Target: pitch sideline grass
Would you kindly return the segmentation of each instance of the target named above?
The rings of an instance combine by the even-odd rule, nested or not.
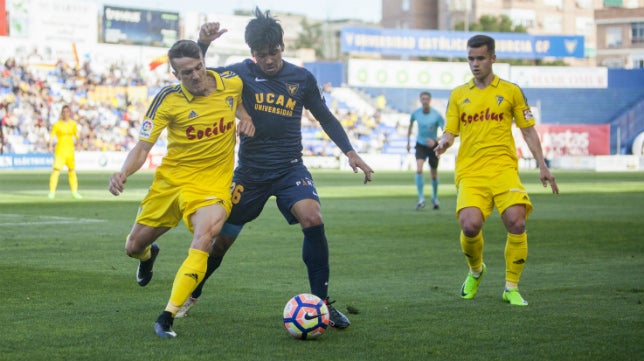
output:
[[[271,201],[260,218],[247,226],[211,282],[191,316],[174,324],[179,336],[176,340],[160,340],[153,334],[152,323],[167,301],[175,271],[187,252],[190,236],[182,225],[159,240],[162,250],[151,285],[142,289],[134,281],[135,262],[124,255],[123,244],[140,200],[150,182],[151,173],[137,174],[128,181],[126,193],[117,198],[107,194],[107,173],[79,173],[82,201],[74,201],[68,191],[65,172],[61,176],[56,200],[46,199],[48,172],[0,172],[0,322],[4,329],[0,338],[0,360],[328,360],[479,360],[483,359],[564,360],[637,360],[644,350],[642,294],[644,194],[644,173],[555,172],[563,194],[553,196],[537,182],[537,172],[526,172],[521,175],[537,208],[528,222],[530,255],[521,283],[522,293],[531,303],[526,309],[514,308],[500,301],[503,282],[503,241],[506,235],[496,213],[485,225],[487,275],[475,300],[463,301],[456,295],[467,270],[458,245],[458,225],[454,216],[454,192],[451,173],[440,174],[441,211],[414,211],[415,195],[412,172],[377,172],[371,185],[362,185],[361,176],[346,172],[313,171],[320,195],[330,245],[332,273],[330,292],[340,310],[350,305],[359,309],[361,314],[349,315],[354,325],[343,331],[331,330],[317,341],[303,342],[291,339],[281,325],[281,308],[292,295],[309,290],[301,257],[301,233],[297,226],[288,226]]]

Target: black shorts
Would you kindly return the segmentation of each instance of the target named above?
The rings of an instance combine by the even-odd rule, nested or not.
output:
[[[258,217],[262,211],[266,203],[271,196],[275,196],[277,205],[281,213],[289,224],[297,224],[297,220],[291,212],[291,207],[297,202],[304,199],[313,199],[319,203],[320,201],[310,173],[304,164],[300,163],[292,167],[272,174],[268,173],[263,176],[261,181],[257,181],[254,173],[248,176],[247,172],[256,173],[252,170],[236,168],[233,179],[234,185],[232,202],[233,206],[227,223],[238,226],[242,226]]]
[[[438,166],[439,160],[434,151],[434,148],[437,146],[437,142],[433,147],[429,147],[425,145],[419,144],[421,143],[416,143],[415,148],[415,157],[418,161],[418,159],[427,160],[431,168],[436,169]]]

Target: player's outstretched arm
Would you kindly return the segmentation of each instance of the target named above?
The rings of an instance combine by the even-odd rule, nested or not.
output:
[[[546,164],[538,134],[534,126],[523,128],[521,128],[522,134],[540,170],[540,181],[545,188],[549,183],[554,194],[558,194],[559,190],[554,177],[550,172]]]
[[[111,175],[108,188],[111,193],[116,196],[120,195],[123,192],[127,177],[139,170],[143,165],[147,159],[147,157],[154,144],[149,142],[139,141],[129,153],[125,160],[120,172],[116,172]]]
[[[372,175],[374,172],[370,166],[366,164],[358,154],[353,150],[346,153],[349,160],[349,164],[355,173],[357,173],[359,169],[363,171],[364,175],[364,185],[372,180]]]

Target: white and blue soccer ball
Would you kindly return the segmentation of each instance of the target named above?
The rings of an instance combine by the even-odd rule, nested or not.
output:
[[[329,314],[328,309],[324,301],[320,298],[312,294],[302,293],[293,297],[286,303],[283,313],[283,322],[286,329],[290,335],[298,339],[305,340],[309,340],[317,338],[325,332],[329,324]]]

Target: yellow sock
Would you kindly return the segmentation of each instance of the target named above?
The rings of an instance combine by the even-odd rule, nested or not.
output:
[[[462,250],[465,255],[467,259],[468,264],[471,270],[479,272],[482,270],[482,264],[483,262],[482,257],[484,241],[481,231],[476,236],[471,238],[464,235],[464,234],[461,230],[460,237],[460,242]]]
[[[526,261],[528,253],[527,235],[525,232],[520,235],[508,233],[507,237],[505,250],[506,270],[506,281],[514,284],[518,284],[520,277]]]
[[[176,275],[173,285],[171,296],[165,310],[172,313],[173,317],[176,314],[185,301],[196,288],[203,278],[206,272],[209,253],[203,251],[191,248],[188,253],[188,256],[180,267]]]
[[[50,176],[49,187],[49,189],[50,193],[54,193],[56,191],[59,178],[60,172],[59,170],[53,170]]]
[[[69,181],[70,188],[72,193],[77,193],[78,191],[78,181],[76,172],[73,170],[68,171]]]

